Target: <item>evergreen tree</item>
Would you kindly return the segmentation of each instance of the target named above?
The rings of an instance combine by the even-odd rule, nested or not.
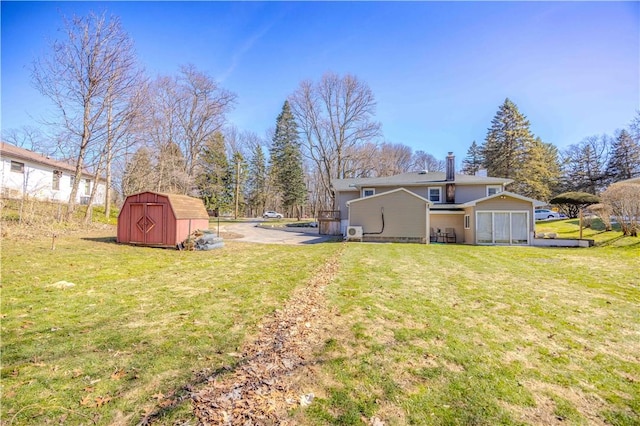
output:
[[[154,166],[153,166],[150,152],[147,148],[142,147],[134,154],[130,161],[126,163],[122,179],[122,191],[125,197],[129,195],[145,191],[155,190]]]
[[[609,183],[612,183],[632,178],[636,176],[640,175],[640,144],[625,130],[621,130],[616,139],[612,142],[610,155],[606,170],[607,179]]]
[[[246,184],[246,199],[251,216],[259,216],[265,209],[266,205],[267,183],[267,176],[266,159],[262,148],[260,144],[256,143],[253,148],[251,157],[248,163],[248,169],[249,171]]]
[[[484,158],[481,147],[477,145],[476,141],[474,140],[469,148],[467,152],[467,156],[463,159],[462,164],[462,173],[468,175],[475,175],[482,167],[484,160]]]
[[[230,210],[233,200],[231,188],[231,184],[232,178],[230,174],[230,168],[226,153],[224,137],[220,132],[216,132],[213,136],[206,141],[199,159],[199,173],[197,179],[197,184],[201,197],[204,201],[205,205],[208,210],[214,210],[218,216],[221,212]]]
[[[191,189],[192,185],[192,181],[186,170],[186,162],[183,153],[175,142],[171,142],[161,148],[156,166],[156,173],[157,181],[156,190],[160,192],[183,194],[187,194]]]
[[[553,144],[545,143],[539,138],[535,138],[527,147],[519,173],[519,179],[512,184],[510,190],[531,198],[548,201],[551,197],[558,189],[561,173],[557,149]]]
[[[289,102],[285,101],[281,114],[277,117],[276,128],[270,153],[272,170],[276,187],[281,197],[283,207],[289,210],[295,207],[299,207],[305,202],[306,194],[306,186],[304,180],[304,175],[301,148],[296,122],[290,108]]]
[[[233,153],[231,164],[229,164],[229,189],[231,193],[234,206],[234,218],[237,218],[242,211],[244,211],[245,204],[244,197],[244,183],[246,179],[246,164],[242,155],[239,151]]]
[[[521,167],[527,148],[533,140],[533,136],[529,129],[529,121],[520,112],[515,104],[507,98],[491,122],[482,150],[484,157],[484,165],[489,176],[507,178],[519,180]]]

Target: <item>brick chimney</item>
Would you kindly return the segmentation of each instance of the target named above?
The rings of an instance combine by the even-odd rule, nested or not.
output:
[[[445,199],[446,203],[455,203],[455,157],[452,152],[448,152],[448,156],[446,158],[446,197]]]

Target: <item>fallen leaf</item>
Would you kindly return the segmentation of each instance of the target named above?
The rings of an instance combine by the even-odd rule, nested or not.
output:
[[[88,405],[92,403],[92,398],[88,395],[86,395],[80,402],[80,404],[84,406]]]
[[[99,397],[95,398],[96,407],[100,407],[111,401],[112,398],[107,396],[105,397]]]
[[[152,395],[152,399],[153,398],[159,401],[160,400],[164,398],[164,394],[161,393],[161,392],[157,392],[159,393]]]
[[[111,379],[114,380],[119,380],[126,376],[127,373],[122,369],[118,369],[111,374]]]

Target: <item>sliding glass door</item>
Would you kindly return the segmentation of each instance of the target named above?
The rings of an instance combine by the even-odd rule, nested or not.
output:
[[[528,212],[500,212],[476,212],[476,240],[477,244],[501,244],[524,245],[528,244]]]

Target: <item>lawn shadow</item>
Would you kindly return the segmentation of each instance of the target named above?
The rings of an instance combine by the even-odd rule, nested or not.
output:
[[[102,243],[113,244],[117,244],[117,237],[113,236],[108,236],[110,237],[85,237],[81,238],[82,240]]]

